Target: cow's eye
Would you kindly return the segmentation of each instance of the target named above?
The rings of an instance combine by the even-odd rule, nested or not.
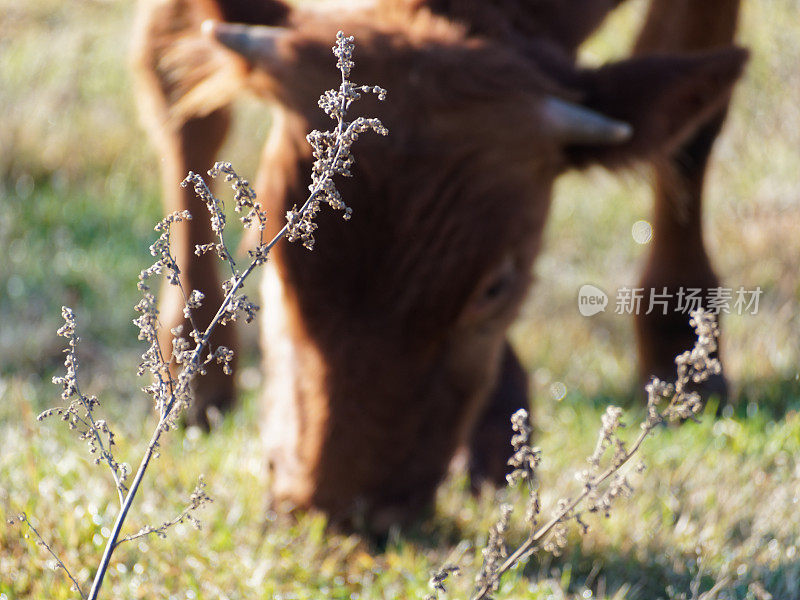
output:
[[[498,300],[512,289],[516,280],[516,271],[514,268],[513,263],[509,263],[507,267],[504,263],[504,267],[492,274],[490,278],[484,286],[480,297],[485,301],[489,302]]]
[[[522,286],[520,271],[513,257],[509,255],[497,266],[485,274],[476,287],[464,315],[465,319],[471,322],[478,322],[504,314],[513,304],[513,300]]]

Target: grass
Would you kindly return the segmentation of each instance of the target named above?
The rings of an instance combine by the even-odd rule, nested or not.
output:
[[[48,380],[60,364],[60,305],[74,305],[79,319],[85,390],[99,395],[112,423],[119,423],[120,456],[137,457],[152,421],[132,371],[138,349],[132,324],[136,274],[147,262],[153,224],[159,217],[156,163],[135,120],[124,56],[133,7],[121,1],[69,3],[0,1],[0,147],[12,149],[0,154],[0,438],[0,517],[26,511],[82,582],[90,577],[113,514],[114,491],[103,471],[91,465],[86,452],[57,421],[37,425],[34,415],[56,402],[57,391]],[[794,0],[745,1],[741,39],[754,53],[717,150],[708,185],[708,247],[726,286],[764,289],[759,314],[725,318],[723,354],[737,402],[724,418],[662,431],[644,447],[647,470],[639,477],[637,494],[608,519],[595,519],[587,537],[572,537],[564,557],[540,556],[508,579],[498,597],[647,599],[691,597],[690,585],[698,576],[703,591],[725,580],[718,598],[764,599],[763,588],[777,600],[800,598],[800,380],[800,236],[800,69]],[[155,538],[124,548],[108,582],[107,597],[144,598],[413,598],[425,595],[428,576],[463,538],[474,544],[464,555],[466,575],[453,583],[458,591],[466,590],[498,501],[490,491],[474,499],[457,473],[441,488],[436,514],[409,533],[390,535],[382,547],[325,530],[323,517],[310,515],[292,523],[273,519],[263,508],[267,488],[256,424],[259,373],[251,367],[243,372],[244,402],[213,435],[174,435],[162,451],[157,477],[148,478],[130,530],[174,516],[202,472],[215,503],[202,511],[203,531],[177,528],[166,540]],[[538,282],[512,334],[531,376],[539,443],[545,456],[541,479],[545,502],[574,482],[571,474],[591,451],[600,415],[609,402],[635,404],[635,360],[631,320],[609,312],[587,319],[578,314],[575,298],[579,285],[590,282],[608,291],[634,283],[645,250],[631,236],[631,225],[651,212],[645,170],[617,176],[594,170],[561,179],[543,253],[536,265]],[[0,528],[0,599],[70,597],[64,576],[49,569],[48,556],[17,526]],[[260,142],[268,128],[268,114],[253,101],[245,101],[237,133],[221,154],[243,173],[254,173]],[[583,52],[588,60],[623,54],[630,36],[606,34],[596,37]],[[615,19],[625,32],[633,31],[645,3],[634,0]]]

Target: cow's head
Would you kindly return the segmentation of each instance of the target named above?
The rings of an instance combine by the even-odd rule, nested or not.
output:
[[[284,211],[304,201],[311,160],[306,132],[332,124],[316,105],[320,92],[339,85],[330,49],[338,28],[356,36],[354,81],[388,88],[389,100],[380,104],[368,98],[354,105],[355,113],[379,117],[390,130],[389,137],[365,136],[356,143],[354,177],[339,183],[343,198],[353,209],[352,221],[343,222],[337,213],[322,211],[314,252],[289,243],[277,246],[265,284],[265,344],[270,389],[266,431],[276,499],[300,506],[317,506],[341,517],[360,507],[393,521],[396,510],[427,503],[457,448],[465,442],[496,379],[506,333],[530,285],[532,263],[539,247],[554,178],[570,166],[597,163],[614,166],[669,149],[682,140],[723,102],[740,70],[744,55],[735,49],[701,57],[635,59],[588,72],[567,64],[562,77],[544,76],[535,61],[487,41],[467,37],[462,30],[428,14],[373,14],[353,15],[296,15],[285,28],[255,28],[217,23],[207,28],[215,38],[247,59],[249,86],[280,105],[261,166],[261,196],[279,229]],[[598,105],[614,118],[598,113]]]

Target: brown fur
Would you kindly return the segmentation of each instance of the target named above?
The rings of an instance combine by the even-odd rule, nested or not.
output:
[[[673,295],[680,287],[708,289],[719,286],[719,282],[705,248],[702,226],[702,197],[707,164],[713,144],[722,126],[727,110],[727,103],[689,139],[672,153],[671,160],[656,165],[655,181],[654,242],[640,280],[640,286],[647,290],[667,288]],[[651,5],[648,16],[635,48],[636,54],[704,51],[729,45],[734,39],[741,0],[725,0],[709,3],[686,0],[655,0]],[[671,372],[672,357],[689,346],[694,334],[686,322],[673,312],[663,315],[637,315],[636,324],[641,379],[654,375],[664,378]],[[725,400],[727,386],[724,377],[720,374],[704,384],[704,394],[717,393]]]
[[[591,20],[575,30],[560,50],[549,38],[538,45],[533,29],[521,47],[469,35],[470,24],[459,26],[403,2],[386,0],[375,12],[316,14],[275,12],[272,19],[290,26],[273,59],[251,66],[211,45],[198,54],[228,62],[239,83],[279,103],[276,121],[260,165],[258,191],[278,229],[284,210],[302,202],[310,168],[310,150],[304,138],[307,130],[330,126],[315,104],[319,93],[338,84],[329,48],[338,28],[357,36],[355,80],[388,88],[391,98],[383,105],[367,99],[356,104],[359,114],[379,116],[391,131],[389,138],[363,136],[356,145],[354,177],[339,184],[343,196],[355,212],[349,224],[323,210],[314,253],[295,245],[277,245],[265,284],[265,363],[269,377],[265,429],[276,501],[296,506],[318,506],[341,518],[363,507],[380,527],[428,501],[457,449],[473,440],[472,452],[487,452],[472,464],[479,475],[495,478],[502,473],[504,460],[496,458],[499,434],[482,435],[526,401],[524,378],[504,335],[525,295],[548,211],[552,181],[566,168],[592,163],[615,166],[673,151],[724,105],[745,57],[735,49],[694,57],[637,58],[589,72],[575,67],[570,53],[613,3],[597,1]],[[574,146],[550,135],[539,111],[544,97],[553,94],[604,108],[637,127],[631,141],[617,146]],[[172,71],[161,72],[155,59],[142,62],[143,93],[157,97],[162,116],[182,100],[170,97]],[[186,142],[161,147],[179,154],[170,163],[183,167],[217,141],[200,144],[191,118],[162,136]],[[208,66],[190,65],[183,90],[210,89]],[[462,18],[466,6],[503,8],[497,15],[514,14],[511,3],[460,3]],[[145,28],[163,54],[170,55],[153,26]],[[198,271],[196,282],[213,283],[213,270]],[[196,35],[191,27],[171,42]],[[158,56],[145,37],[146,56]],[[549,22],[556,31],[557,11]],[[472,436],[480,419],[480,435]]]
[[[710,289],[720,285],[702,240],[702,192],[707,162],[713,143],[721,128],[728,105],[723,102],[712,119],[705,115],[703,127],[684,121],[696,133],[681,146],[673,149],[669,160],[655,162],[655,207],[653,223],[656,236],[638,286],[648,290],[667,288],[674,297],[680,287]],[[411,0],[416,7],[426,6],[435,12],[459,20],[473,33],[487,36],[539,57],[541,67],[549,73],[562,67],[565,57],[572,57],[577,46],[599,25],[606,14],[623,0]],[[700,2],[693,0],[653,0],[634,50],[637,55],[672,55],[676,53],[701,52],[731,45],[736,31],[740,1]],[[666,315],[657,313],[636,315],[640,376],[643,381],[654,375],[664,378],[673,373],[673,357],[691,345],[694,334],[684,316],[671,308]],[[604,96],[584,97],[583,102],[612,116],[624,114],[609,78],[602,77],[609,88]],[[711,377],[704,387],[705,393],[727,394],[724,376]],[[643,80],[639,82],[644,97],[657,81]],[[637,132],[647,139],[644,131],[633,122]],[[685,97],[680,100],[689,107],[692,99]],[[641,69],[645,73],[659,73],[664,71]],[[649,304],[649,293],[642,302]]]
[[[546,40],[572,55],[580,44],[596,29],[610,11],[623,0],[409,0],[414,9],[427,8],[434,13],[465,24],[471,34],[485,36],[511,45],[527,45],[534,41]]]

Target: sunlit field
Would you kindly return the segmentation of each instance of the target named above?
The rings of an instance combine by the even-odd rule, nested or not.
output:
[[[91,580],[117,509],[113,482],[64,424],[55,419],[38,424],[36,414],[58,403],[59,390],[50,381],[61,370],[63,339],[56,336],[63,304],[75,308],[81,337],[82,388],[100,398],[102,412],[118,433],[118,459],[136,464],[155,422],[135,371],[141,349],[133,324],[137,273],[149,264],[154,223],[160,218],[158,163],[136,118],[126,56],[134,6],[123,1],[0,0],[0,319],[0,599],[76,598],[67,580],[25,527],[5,521],[23,511],[83,585]],[[726,288],[762,289],[757,314],[724,315],[722,355],[734,392],[718,419],[712,405],[700,422],[660,430],[643,447],[644,472],[635,476],[635,495],[618,503],[610,518],[591,516],[585,536],[572,529],[562,556],[539,553],[506,577],[496,598],[569,599],[699,599],[798,600],[800,594],[800,37],[797,0],[745,0],[739,41],[753,51],[746,75],[736,90],[727,125],[716,146],[707,189],[706,229],[709,252]],[[201,531],[180,524],[163,539],[154,536],[121,546],[106,580],[104,598],[423,598],[432,571],[458,555],[463,573],[450,584],[449,598],[468,597],[487,536],[502,500],[519,506],[509,538],[523,539],[524,498],[520,492],[485,490],[478,498],[470,494],[465,475],[456,471],[440,490],[435,514],[406,532],[395,531],[379,542],[328,530],[323,516],[305,515],[290,522],[265,510],[269,483],[263,469],[257,401],[260,383],[255,330],[248,336],[240,378],[241,404],[209,435],[190,429],[169,434],[130,517],[129,531],[167,520],[179,512],[202,473],[214,502],[200,511]],[[650,220],[649,172],[644,166],[619,175],[596,170],[566,175],[559,182],[533,289],[511,336],[530,375],[536,438],[545,458],[539,474],[545,515],[559,498],[581,489],[574,475],[594,448],[600,417],[608,404],[623,404],[632,437],[643,412],[637,383],[632,320],[613,311],[615,290],[635,286],[648,247],[634,239],[634,223]],[[245,175],[253,175],[270,122],[269,109],[246,97],[240,103],[235,132],[220,155]],[[585,62],[598,63],[627,52],[647,2],[630,0],[582,50]],[[607,311],[587,318],[578,311],[577,292],[584,283],[598,286],[611,296]]]

